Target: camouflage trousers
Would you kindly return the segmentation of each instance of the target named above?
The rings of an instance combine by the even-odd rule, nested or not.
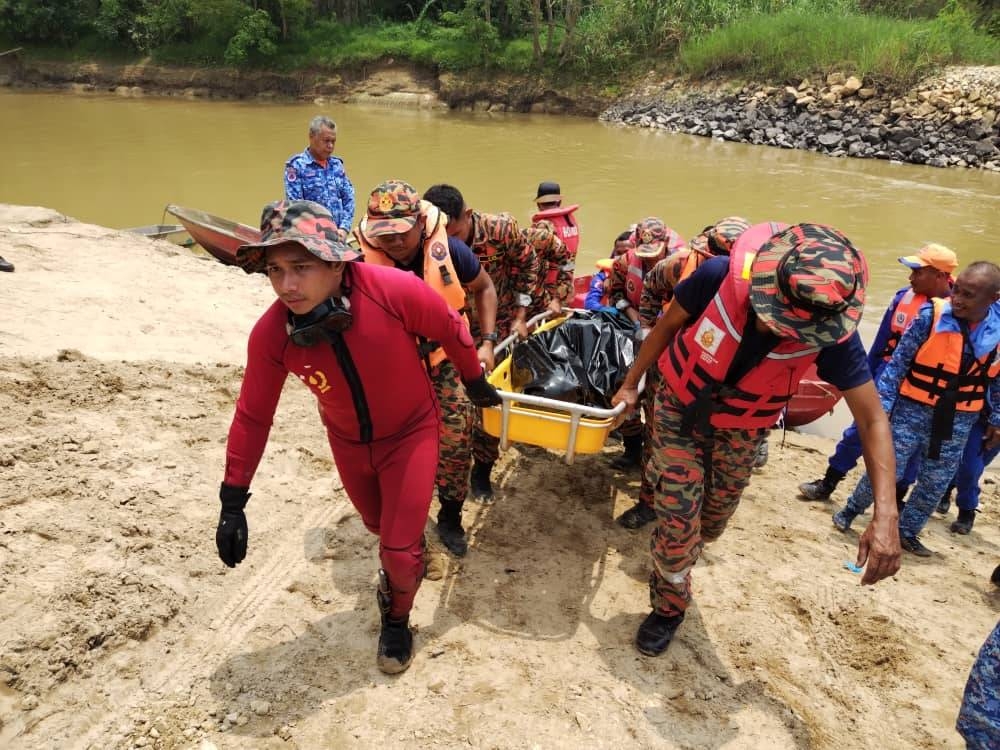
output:
[[[471,447],[473,420],[473,411],[460,380],[460,376],[450,360],[444,360],[431,370],[431,378],[441,413],[439,456],[435,483],[439,498],[462,502],[467,494],[471,464]]]
[[[941,442],[939,459],[928,458],[933,412],[932,407],[904,397],[898,397],[890,418],[896,465],[896,481],[900,482],[910,459],[917,455],[921,461],[916,480],[916,484],[899,519],[899,533],[903,536],[914,538],[921,532],[953,478],[961,460],[969,432],[978,417],[978,412],[956,411],[951,439]],[[865,473],[850,496],[846,506],[848,513],[860,516],[875,500],[869,476]]]
[[[654,414],[656,396],[662,382],[662,376],[656,364],[647,371],[646,378],[646,385],[640,397],[642,413],[644,421],[643,430],[642,479],[640,488],[639,501],[649,507],[654,507],[654,490],[657,474],[650,472],[653,450],[653,434],[655,422]]]
[[[500,439],[485,432],[481,425],[477,422],[473,428],[472,439],[472,456],[477,463],[486,463],[491,464],[495,462],[499,459],[499,451]]]
[[[1000,621],[986,639],[970,672],[956,724],[956,728],[965,740],[967,750],[994,750],[1000,747],[1000,693],[997,688],[1000,683]]]
[[[710,435],[700,433],[696,426],[689,435],[681,435],[682,406],[661,383],[655,397],[651,460],[646,470],[651,485],[657,518],[651,537],[652,570],[650,576],[650,603],[655,610],[665,615],[683,614],[691,600],[690,574],[705,543],[713,541],[721,535],[739,503],[742,494],[750,479],[758,445],[765,439],[769,429],[715,429]]]

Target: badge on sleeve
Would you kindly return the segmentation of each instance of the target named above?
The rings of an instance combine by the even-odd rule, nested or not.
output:
[[[297,178],[297,174],[295,168],[291,166],[286,167],[286,180],[289,182],[294,182]]]

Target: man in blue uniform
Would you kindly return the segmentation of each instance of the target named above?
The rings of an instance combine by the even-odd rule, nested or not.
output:
[[[286,200],[307,200],[317,202],[329,210],[338,227],[349,231],[352,226],[355,207],[354,187],[346,174],[342,159],[333,155],[337,137],[336,123],[327,116],[319,115],[312,119],[309,128],[309,146],[302,152],[293,156],[286,162],[284,178]]]

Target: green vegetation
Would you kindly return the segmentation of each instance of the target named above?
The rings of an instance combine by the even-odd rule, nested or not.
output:
[[[909,84],[942,65],[962,63],[1000,64],[1000,38],[975,31],[972,15],[951,2],[933,19],[906,20],[857,13],[843,14],[807,12],[795,9],[768,16],[756,15],[683,44],[677,57],[683,69],[697,77],[728,72],[760,80],[782,81],[800,78],[804,73],[835,68],[887,84]]]
[[[162,64],[224,65],[282,70],[359,66],[390,57],[454,71],[538,73],[613,86],[634,73],[654,67],[702,76],[720,73],[764,80],[786,80],[835,67],[889,83],[905,83],[937,66],[952,63],[1000,64],[1000,10],[994,0],[414,0],[404,3],[379,0],[35,0],[0,0],[0,39],[44,57],[111,58],[147,57]]]

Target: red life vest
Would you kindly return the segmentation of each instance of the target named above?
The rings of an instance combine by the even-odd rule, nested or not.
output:
[[[701,316],[679,332],[661,356],[658,364],[667,386],[684,406],[690,406],[698,401],[709,410],[709,423],[715,428],[736,429],[770,428],[774,426],[781,411],[796,392],[800,381],[820,352],[820,348],[785,338],[732,386],[724,383],[739,347],[750,311],[750,270],[755,254],[737,242],[730,257],[729,271],[715,296]]]
[[[579,245],[579,228],[572,215],[579,207],[578,203],[568,206],[560,206],[539,211],[532,215],[531,222],[535,223],[541,220],[548,220],[555,226],[556,232],[568,249],[572,259],[576,257]],[[552,282],[556,281],[553,277]]]
[[[983,408],[986,390],[990,380],[1000,373],[1000,353],[996,347],[981,358],[971,360],[962,368],[963,350],[963,335],[959,332],[937,330],[947,299],[931,298],[934,309],[930,334],[925,342],[918,350],[900,388],[900,394],[924,404],[933,406],[949,388],[956,393],[955,410],[977,412]]]
[[[924,295],[917,295],[911,287],[901,297],[893,311],[890,323],[890,333],[881,356],[883,361],[888,362],[891,357],[903,334],[916,317],[922,305],[930,299]]]
[[[447,216],[427,201],[420,201],[421,212],[425,217],[425,235],[422,248],[424,258],[423,269],[423,281],[442,297],[452,309],[460,313],[468,326],[468,319],[465,313],[465,292],[460,283],[448,247],[448,236],[446,230]],[[365,220],[364,219],[354,233],[362,249],[365,262],[390,267],[396,267],[395,263],[389,256],[369,242],[364,233]],[[427,353],[430,366],[434,367],[447,357],[443,348],[439,347]]]

